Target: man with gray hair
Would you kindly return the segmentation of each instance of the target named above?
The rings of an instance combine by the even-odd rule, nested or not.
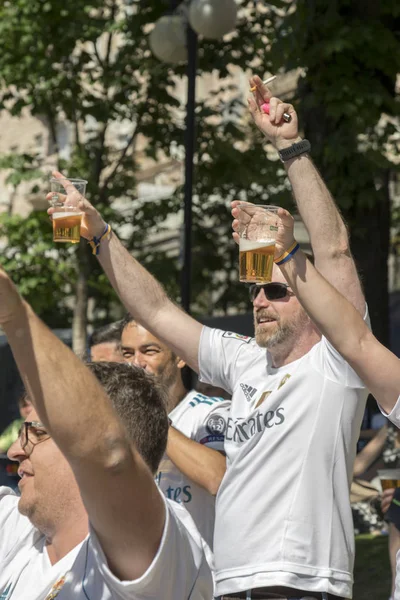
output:
[[[168,426],[164,393],[152,377],[128,365],[91,364],[89,369],[47,328],[23,300],[4,271],[0,270],[0,323],[6,334],[33,407],[8,453],[9,458],[19,463],[20,497],[7,488],[0,487],[0,597],[5,600],[40,600],[53,598],[110,600],[119,596],[127,600],[190,598],[194,600],[211,600],[212,580],[203,549],[203,541],[190,517],[183,507],[165,500],[154,481],[154,472],[165,447]],[[113,398],[114,408],[107,393]]]

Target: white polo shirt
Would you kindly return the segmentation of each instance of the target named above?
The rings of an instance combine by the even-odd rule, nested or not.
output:
[[[202,333],[199,355],[200,379],[232,392],[231,410],[225,436],[227,471],[217,494],[214,546],[216,594],[221,595],[254,588],[280,585],[311,591],[323,591],[350,599],[352,593],[354,552],[354,534],[349,498],[349,489],[357,443],[367,395],[364,385],[353,370],[324,338],[300,359],[279,368],[273,368],[268,352],[257,345],[254,339],[204,327]]]
[[[94,532],[90,532],[86,539],[52,567],[48,557],[44,537],[30,522],[28,518],[21,515],[17,507],[19,499],[9,488],[0,486],[0,600],[45,600],[51,597],[51,593],[58,589],[57,600],[111,600],[117,598],[128,600],[211,600],[213,587],[211,573],[205,558],[202,540],[190,516],[184,508],[176,503],[166,501],[166,522],[160,546],[152,563],[144,574],[136,581],[121,581],[111,573],[100,544]]]
[[[187,437],[201,444],[218,451],[224,452],[224,438],[230,406],[231,402],[219,397],[209,397],[192,390],[185,397],[169,414],[173,426]],[[215,516],[215,498],[205,489],[183,474],[165,454],[161,462],[156,478],[157,483],[167,498],[183,504],[191,515],[200,533],[211,549],[212,548]]]

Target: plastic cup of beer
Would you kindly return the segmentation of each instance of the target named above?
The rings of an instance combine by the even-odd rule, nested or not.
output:
[[[86,180],[73,178],[65,179],[52,178],[50,181],[52,197],[49,203],[56,209],[52,215],[53,231],[53,242],[62,242],[79,243],[80,239],[80,230],[83,213],[78,206],[80,199],[85,195],[87,182]]]
[[[277,213],[279,207],[267,205],[256,205],[248,203],[239,203],[240,214],[238,218],[239,222],[239,278],[241,282],[256,283],[269,283],[272,279],[272,272],[274,261],[276,234],[277,236],[279,219]]]
[[[400,469],[396,468],[397,469],[386,469],[378,470],[377,473],[383,490],[400,487]]]

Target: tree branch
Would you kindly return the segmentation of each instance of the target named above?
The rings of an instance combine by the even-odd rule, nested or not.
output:
[[[94,53],[97,59],[99,65],[103,70],[103,71],[105,70],[105,66],[103,61],[100,56],[97,46],[97,40],[95,41],[93,41],[93,45]]]
[[[108,71],[110,64],[110,58],[112,41],[113,37],[113,33],[109,31],[106,54],[105,59],[105,70],[107,69]],[[116,4],[114,1],[111,11],[110,21],[114,21],[115,15],[117,8]]]
[[[114,167],[110,173],[104,181],[100,191],[100,198],[102,199],[106,190],[108,184],[114,176],[118,170],[122,163],[129,149],[132,145],[135,139],[139,132],[140,126],[141,121],[144,113],[143,112],[138,115],[138,117],[135,128],[133,132],[121,154]]]
[[[100,179],[101,173],[103,169],[103,153],[105,142],[106,133],[108,125],[108,123],[105,123],[99,137],[99,147],[97,153],[96,151],[96,156],[94,164],[93,175],[94,181],[98,186]]]

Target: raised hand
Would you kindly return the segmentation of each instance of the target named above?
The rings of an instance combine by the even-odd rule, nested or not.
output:
[[[278,213],[279,221],[275,247],[275,258],[281,256],[287,249],[293,245],[294,241],[294,219],[288,211],[282,208],[279,208]],[[245,203],[238,201],[234,201],[230,204],[232,208],[231,213],[234,218],[232,225],[233,233],[232,235],[236,243],[239,243],[239,231],[242,224],[246,224],[248,226],[254,216],[254,211],[252,211],[253,204],[249,203]]]
[[[104,231],[105,227],[105,223],[100,214],[87,199],[83,197],[68,179],[58,171],[53,171],[52,176],[60,180],[67,194],[57,194],[58,198],[58,202],[64,203],[67,199],[75,205],[82,211],[84,215],[82,219],[81,230],[81,236],[89,240],[96,236],[99,237]],[[58,210],[53,207],[50,207],[47,212],[50,216]],[[51,202],[53,195],[53,191],[47,194],[46,199]]]
[[[255,123],[260,130],[278,150],[285,148],[300,140],[298,132],[298,120],[297,115],[292,105],[284,102],[273,96],[269,88],[265,86],[259,76],[253,76],[250,80],[250,88],[255,90],[253,92],[253,97],[248,98],[250,112]],[[269,103],[269,114],[266,114],[261,108],[265,103]],[[291,117],[290,123],[283,120],[283,113],[288,113]]]

